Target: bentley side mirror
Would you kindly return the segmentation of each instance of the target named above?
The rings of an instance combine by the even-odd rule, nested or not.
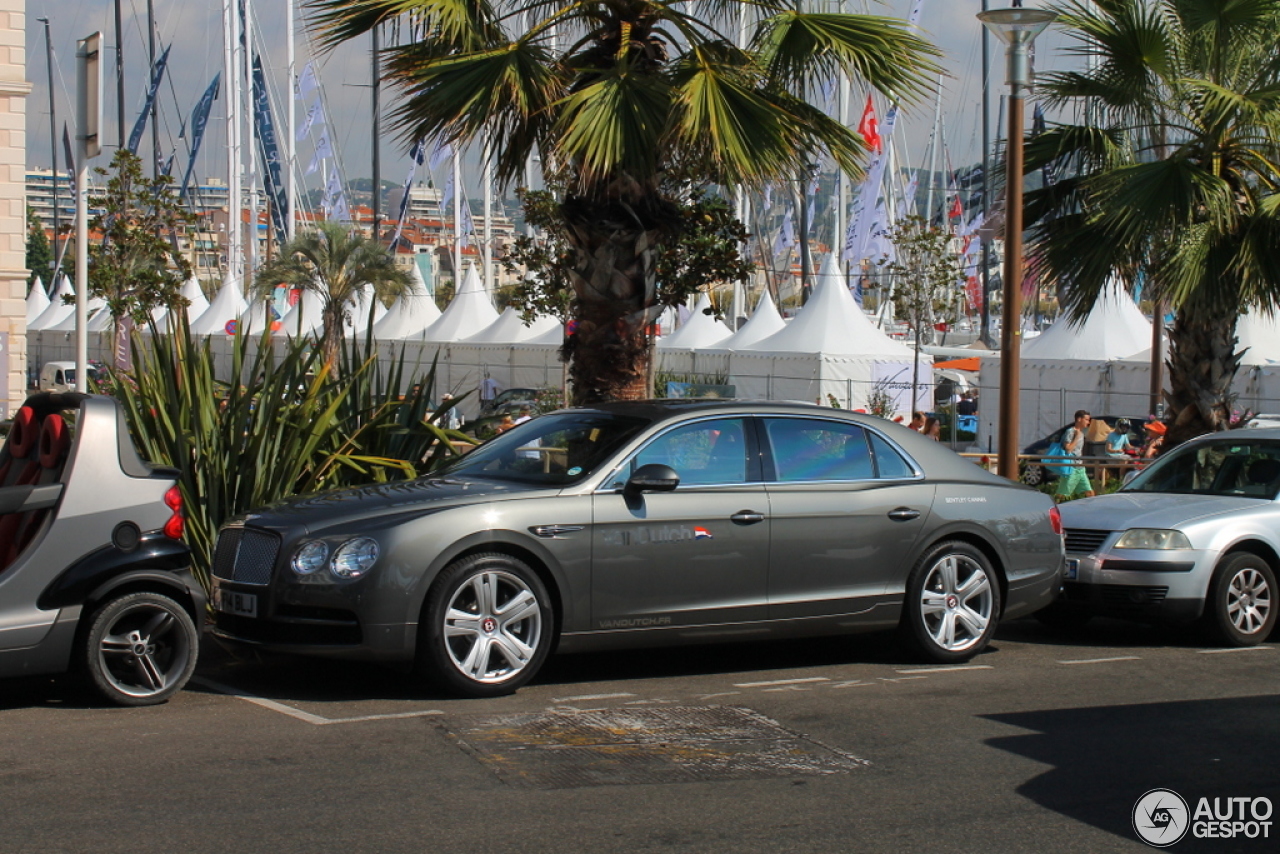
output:
[[[680,478],[676,471],[667,465],[656,463],[640,466],[630,477],[625,484],[624,492],[632,494],[642,492],[667,492],[675,490],[679,484]]]

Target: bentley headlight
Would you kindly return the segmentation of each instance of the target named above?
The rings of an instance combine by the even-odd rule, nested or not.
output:
[[[1138,528],[1126,531],[1116,543],[1115,548],[1122,549],[1140,549],[1157,550],[1190,549],[1191,545],[1185,534],[1175,530]]]
[[[378,556],[378,547],[375,540],[365,537],[348,540],[335,550],[331,564],[332,573],[340,579],[356,579],[366,574],[376,561]]]
[[[305,543],[295,552],[291,561],[291,566],[294,572],[300,575],[311,575],[324,567],[329,554],[327,545],[321,541],[314,540]]]

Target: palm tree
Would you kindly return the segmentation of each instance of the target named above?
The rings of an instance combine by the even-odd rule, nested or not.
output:
[[[805,100],[842,71],[903,101],[918,97],[935,71],[936,50],[892,18],[811,12],[801,0],[711,0],[521,0],[498,4],[482,0],[307,0],[313,24],[329,48],[406,15],[422,35],[416,42],[384,50],[384,75],[405,94],[394,114],[406,140],[437,139],[459,146],[480,136],[493,148],[498,181],[518,182],[536,153],[547,185],[561,188],[560,211],[576,255],[571,277],[576,325],[572,371],[575,403],[642,396],[646,387],[647,351],[643,329],[655,319],[655,262],[659,246],[680,226],[676,200],[705,184],[757,186],[767,181],[795,175],[825,151],[849,174],[859,176],[866,146],[860,137]],[[746,12],[752,20],[746,48],[734,44]]]
[[[1059,20],[1078,41],[1078,53],[1093,57],[1087,70],[1044,75],[1038,85],[1051,104],[1075,107],[1084,122],[1061,125],[1027,142],[1028,170],[1058,160],[1072,176],[1027,196],[1028,218],[1047,271],[1059,280],[1068,307],[1077,316],[1087,313],[1114,274],[1129,282],[1145,281],[1143,296],[1165,301],[1175,310],[1169,357],[1170,444],[1231,426],[1231,384],[1240,363],[1235,328],[1238,315],[1250,306],[1272,312],[1280,295],[1280,215],[1280,62],[1275,51],[1276,32],[1280,32],[1280,0],[1099,0],[1090,4],[1077,0],[1061,6]]]
[[[281,247],[280,254],[262,267],[256,276],[255,288],[261,298],[269,297],[280,283],[315,292],[321,297],[323,322],[322,343],[325,366],[332,369],[341,344],[343,329],[365,286],[371,287],[375,298],[384,300],[400,295],[410,287],[411,280],[408,274],[396,267],[393,256],[382,245],[339,223],[321,221],[316,228],[299,234]]]

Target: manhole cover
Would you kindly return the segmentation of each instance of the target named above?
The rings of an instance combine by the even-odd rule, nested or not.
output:
[[[844,773],[869,763],[787,730],[780,725],[746,708],[716,706],[696,707],[632,708],[585,711],[552,711],[444,721],[438,724],[464,748],[509,784],[534,788],[552,789],[594,786],[725,780],[764,777]]]

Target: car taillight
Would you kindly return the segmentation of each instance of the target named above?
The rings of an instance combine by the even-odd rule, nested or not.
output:
[[[184,520],[182,512],[183,502],[180,490],[177,486],[172,486],[164,495],[164,503],[173,512],[170,518],[164,525],[163,532],[167,537],[177,540],[182,538],[184,531]]]
[[[1060,512],[1058,507],[1055,506],[1050,509],[1050,515],[1051,525],[1054,533],[1061,536],[1065,533]]]

